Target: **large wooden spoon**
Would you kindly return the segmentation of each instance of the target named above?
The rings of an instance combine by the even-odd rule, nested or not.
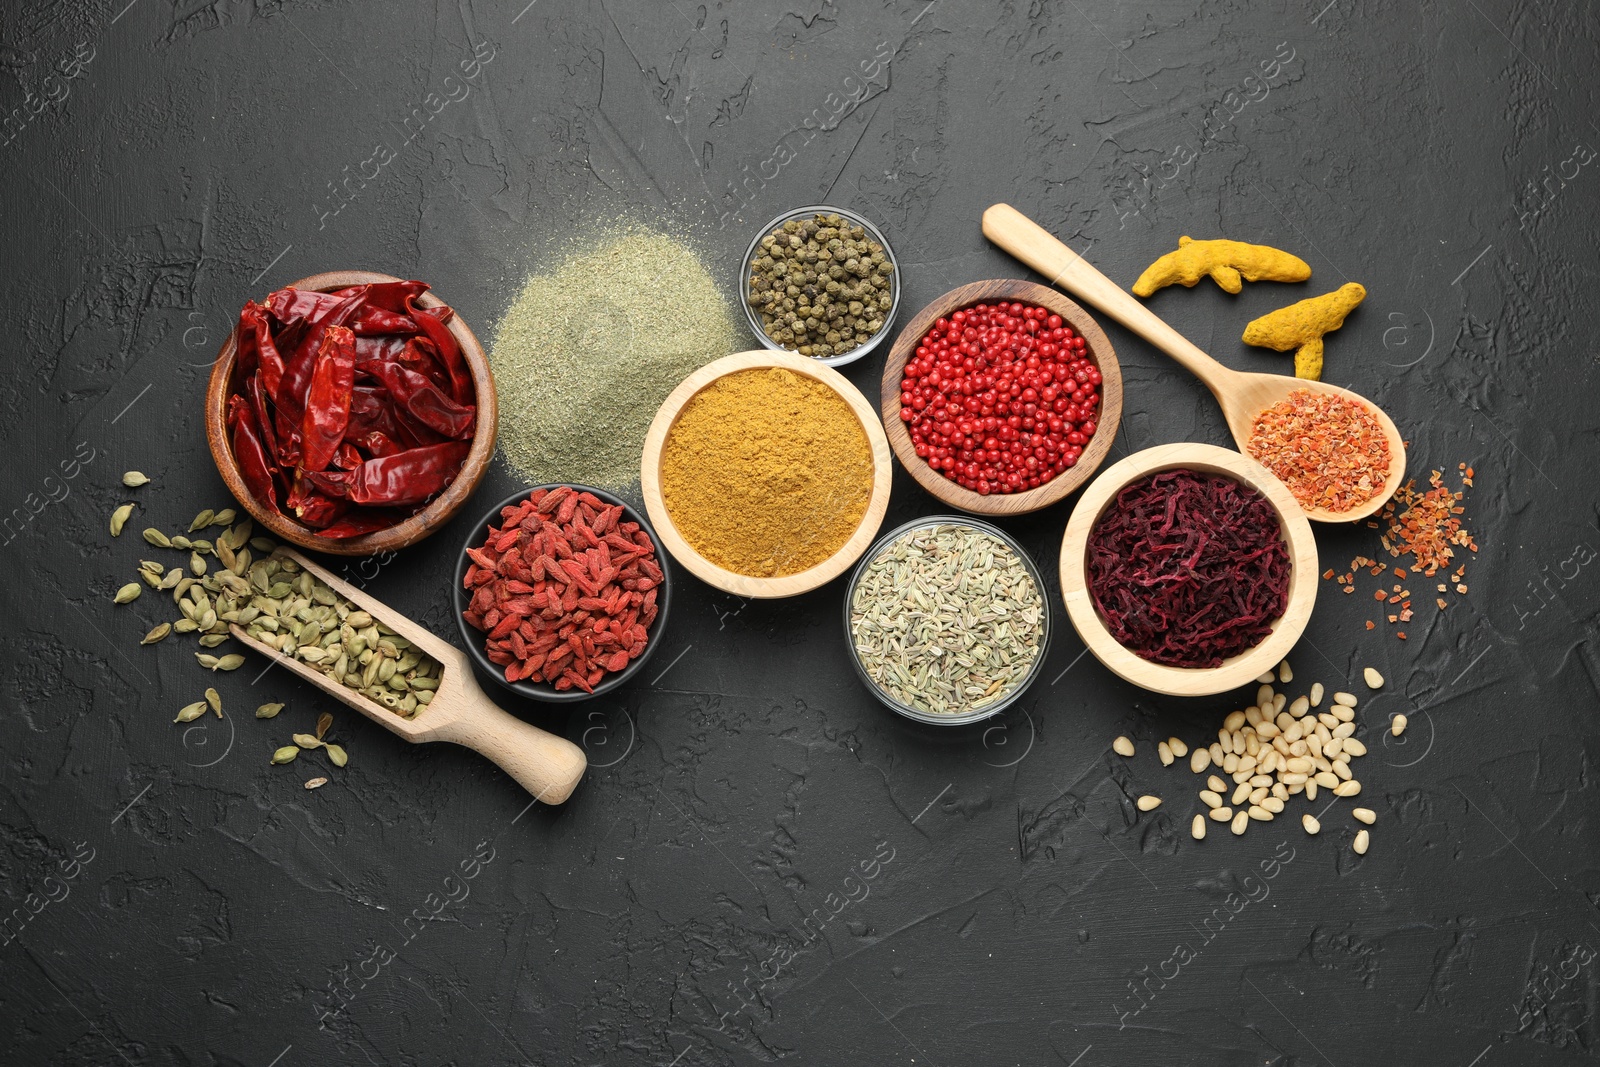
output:
[[[1306,516],[1313,521],[1346,522],[1372,515],[1398,489],[1405,470],[1405,446],[1394,423],[1381,408],[1349,390],[1328,383],[1282,375],[1233,371],[1217,362],[1033,221],[1007,204],[995,204],[983,213],[982,231],[992,241],[1082,301],[1102,311],[1183,365],[1209,388],[1220,405],[1239,449],[1247,454],[1255,416],[1299,389],[1338,395],[1363,404],[1374,413],[1388,441],[1391,465],[1381,492],[1366,503],[1344,512],[1305,507]]]
[[[249,647],[410,742],[446,741],[469,747],[495,762],[538,800],[557,805],[569,798],[586,770],[586,756],[578,746],[516,718],[491,702],[477,685],[468,656],[445,641],[288,548],[278,548],[273,555],[293,561],[442,664],[441,681],[432,701],[408,719],[250,636],[237,623],[230,628],[233,635]]]

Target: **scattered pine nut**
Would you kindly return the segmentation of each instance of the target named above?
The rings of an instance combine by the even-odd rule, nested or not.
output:
[[[1192,820],[1191,829],[1192,837],[1197,840],[1202,840],[1206,835],[1205,817],[1197,813]]]
[[[1167,744],[1175,758],[1183,758],[1189,754],[1188,744],[1175,736],[1168,739]]]
[[[1359,781],[1352,779],[1343,782],[1333,789],[1334,795],[1341,797],[1350,797],[1358,795],[1361,791],[1361,785]]]
[[[1274,818],[1273,813],[1257,805],[1253,805],[1247,809],[1247,818],[1260,821],[1270,821]]]
[[[1241,805],[1248,797],[1253,789],[1247,782],[1242,782],[1235,789],[1231,797],[1231,803],[1235,806]]]
[[[1309,813],[1302,815],[1302,824],[1307,834],[1312,835],[1319,833],[1321,826],[1320,822],[1313,816]]]
[[[1190,759],[1190,765],[1192,772],[1198,774],[1204,772],[1211,764],[1211,754],[1208,748],[1200,747],[1193,750]]]
[[[1223,806],[1222,799],[1218,792],[1209,789],[1200,791],[1199,797],[1208,808],[1215,809]]]
[[[1384,678],[1377,670],[1371,667],[1364,668],[1363,674],[1365,682],[1369,688],[1376,689],[1382,688],[1384,684]]]
[[[1343,750],[1353,756],[1361,756],[1367,754],[1367,749],[1364,743],[1354,737],[1350,737],[1343,740]]]
[[[1159,759],[1163,766],[1170,766],[1174,761],[1174,755],[1169,744],[1165,741],[1160,741],[1157,747]]]
[[[1241,810],[1234,815],[1231,824],[1230,828],[1233,834],[1237,836],[1243,834],[1248,826],[1249,816],[1246,811]]]
[[[1117,754],[1126,757],[1132,757],[1135,753],[1135,747],[1133,742],[1127,736],[1118,736],[1114,741],[1112,747]]]
[[[1394,716],[1391,722],[1391,732],[1392,736],[1398,737],[1403,734],[1408,724],[1408,719],[1406,715],[1402,713]]]
[[[1136,805],[1139,811],[1145,812],[1153,810],[1161,805],[1161,798],[1153,795],[1144,795],[1137,798]]]
[[[1357,833],[1352,846],[1355,853],[1359,855],[1365,855],[1368,851],[1370,840],[1369,830],[1363,829]]]
[[[1315,682],[1311,687],[1309,698],[1310,706],[1315,707],[1320,705],[1324,691],[1323,683],[1319,682]]]
[[[1334,694],[1333,699],[1335,703],[1341,704],[1352,708],[1357,706],[1357,699],[1354,694],[1348,692],[1340,691]]]
[[[1362,807],[1352,808],[1352,814],[1354,818],[1363,823],[1370,825],[1376,822],[1376,813],[1371,809]]]
[[[1210,775],[1207,780],[1208,788],[1217,793],[1221,794],[1227,791],[1227,786],[1224,780],[1215,775]]]
[[[1285,684],[1291,682],[1293,678],[1293,673],[1289,663],[1286,658],[1278,665],[1278,682]]]

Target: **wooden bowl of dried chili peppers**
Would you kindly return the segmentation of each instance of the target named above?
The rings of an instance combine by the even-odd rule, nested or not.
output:
[[[511,692],[529,699],[552,702],[580,701],[615,690],[635,675],[659,645],[671,601],[671,574],[650,523],[626,502],[603,490],[582,485],[546,484],[519,491],[492,508],[468,533],[453,576],[454,611],[465,645],[479,670]]]
[[[336,555],[360,556],[406,547],[428,536],[451,518],[481,482],[493,454],[497,427],[497,396],[487,357],[472,331],[423,283],[370,272],[349,271],[315,274],[269,295],[264,303],[248,301],[214,365],[205,400],[209,449],[226,484],[251,515],[274,535],[303,548]]]

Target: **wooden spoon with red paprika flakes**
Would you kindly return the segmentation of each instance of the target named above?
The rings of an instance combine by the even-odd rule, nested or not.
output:
[[[1248,455],[1256,417],[1299,391],[1343,398],[1368,408],[1387,446],[1389,470],[1381,488],[1368,500],[1340,512],[1300,504],[1310,521],[1348,522],[1374,513],[1397,491],[1405,471],[1405,450],[1402,438],[1391,418],[1379,406],[1351,391],[1325,382],[1276,374],[1236,372],[1220,364],[1032,220],[1008,204],[994,204],[983,213],[982,229],[989,239],[1063,289],[1111,317],[1184,366],[1211,390],[1241,451]]]
[[[539,800],[551,804],[563,803],[575,789],[586,770],[586,756],[579,747],[513,716],[490,701],[477,684],[468,655],[368,595],[346,583],[293,550],[279,548],[276,555],[291,559],[341,596],[353,602],[442,665],[440,683],[431,702],[408,719],[305,664],[253,639],[240,624],[231,626],[232,635],[257,652],[412,743],[446,741],[469,747],[492,760]]]

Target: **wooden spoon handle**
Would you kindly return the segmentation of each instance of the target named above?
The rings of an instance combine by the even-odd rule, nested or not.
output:
[[[586,767],[586,755],[577,745],[534,726],[506,712],[483,697],[476,706],[440,727],[432,739],[448,741],[471,748],[495,762],[538,800],[547,804],[561,804],[567,800],[583,777]]]
[[[1008,204],[995,204],[983,213],[982,231],[993,242],[1049,279],[1051,284],[1058,286],[1109,316],[1179,362],[1219,396],[1234,373],[1212,358],[1036,223]]]

